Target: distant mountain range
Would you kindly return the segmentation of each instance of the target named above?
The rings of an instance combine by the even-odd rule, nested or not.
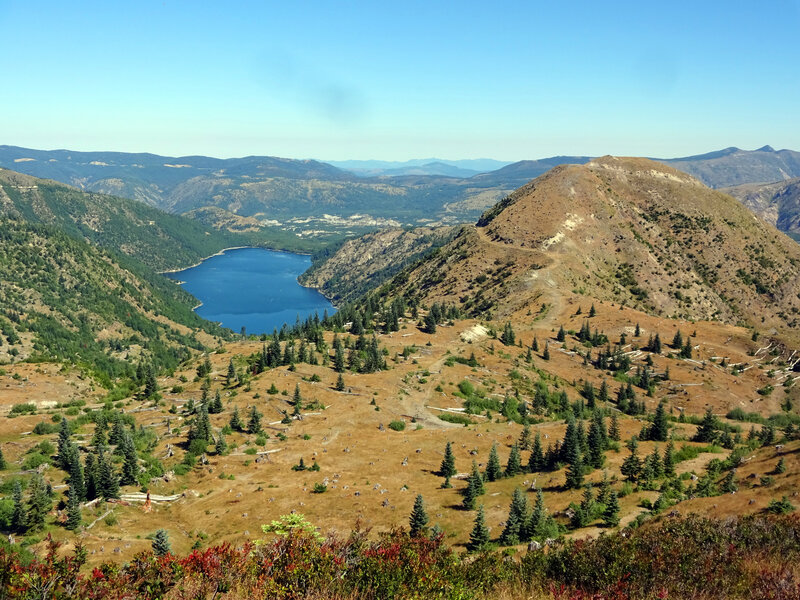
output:
[[[373,161],[336,161],[332,163],[261,156],[221,159],[198,156],[179,157],[111,152],[44,151],[0,145],[0,166],[38,177],[53,179],[82,189],[131,198],[173,213],[201,215],[206,225],[218,228],[246,225],[236,220],[244,218],[249,229],[261,227],[290,239],[329,239],[333,235],[353,235],[383,226],[427,226],[474,222],[482,212],[517,188],[560,164],[587,164],[590,156],[561,156],[509,163],[489,159],[459,160],[420,159],[403,162]],[[800,176],[800,153],[789,150],[776,151],[767,145],[752,152],[731,148],[696,156],[659,160],[694,176],[713,188],[781,181]],[[783,229],[784,220],[773,220]]]

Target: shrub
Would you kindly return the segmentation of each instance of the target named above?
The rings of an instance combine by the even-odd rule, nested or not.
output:
[[[388,425],[389,428],[395,431],[401,431],[405,430],[406,426],[405,422],[401,420],[392,420]]]

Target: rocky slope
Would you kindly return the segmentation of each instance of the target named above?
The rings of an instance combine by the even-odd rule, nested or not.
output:
[[[318,256],[314,264],[298,281],[305,286],[317,288],[336,303],[346,302],[383,283],[404,268],[434,249],[442,246],[454,236],[457,228],[449,227],[440,228],[390,229],[369,234],[346,242],[329,256]]]
[[[780,230],[796,237],[800,235],[800,177],[793,179],[766,184],[747,184],[723,189],[722,191],[736,198],[753,211]]]

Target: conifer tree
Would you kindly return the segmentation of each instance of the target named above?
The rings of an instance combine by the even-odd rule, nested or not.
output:
[[[605,506],[610,501],[611,487],[611,483],[608,478],[608,475],[606,471],[604,471],[597,497],[597,502]]]
[[[549,361],[550,359],[549,344],[546,341],[544,350],[542,356],[543,360]]]
[[[345,360],[343,344],[336,334],[333,341],[334,355],[334,370],[340,373],[344,372],[345,364]]]
[[[502,472],[496,444],[493,444],[487,463],[486,472],[486,480],[492,482],[499,480],[502,476]]]
[[[722,483],[722,489],[723,493],[730,494],[735,493],[738,489],[735,477],[735,469],[733,469],[728,472]]]
[[[68,497],[66,510],[67,514],[67,519],[65,525],[66,528],[70,530],[75,530],[81,525],[81,516],[80,501],[74,488],[70,485],[68,492]]]
[[[515,488],[513,493],[508,515],[504,529],[499,540],[502,545],[517,545],[523,538],[525,525],[529,518],[528,514],[529,510],[527,500],[521,489]]]
[[[2,452],[2,447],[0,447],[0,470],[5,470],[8,466],[6,461]]]
[[[303,400],[299,386],[297,383],[294,392],[292,401],[294,406],[298,406],[301,405]]]
[[[113,422],[111,431],[109,437],[109,444],[117,446],[121,443],[125,429],[124,425],[121,418],[119,414],[115,412],[112,417]]]
[[[221,431],[216,439],[215,446],[215,451],[216,455],[221,456],[225,455],[227,451],[227,444],[223,433]]]
[[[674,443],[670,440],[667,445],[665,449],[664,454],[662,461],[662,465],[664,474],[668,477],[675,477]]]
[[[537,430],[530,456],[528,466],[528,471],[532,473],[543,471],[545,466],[545,460],[542,448],[541,437],[539,431]]]
[[[133,440],[130,434],[126,432],[122,442],[123,461],[120,480],[120,485],[133,485],[137,484],[139,471],[138,458]]]
[[[423,496],[419,494],[416,497],[414,505],[410,516],[409,527],[409,532],[411,537],[424,537],[427,532],[427,524],[429,519],[424,507]]]
[[[343,377],[341,373],[339,373],[337,377],[335,388],[336,391],[345,391],[345,383]]]
[[[501,343],[507,346],[513,346],[515,343],[515,334],[511,325],[509,321],[504,325],[504,329],[500,339]]]
[[[604,403],[609,401],[609,392],[608,385],[605,379],[604,379],[599,390],[598,397],[599,401]]]
[[[648,438],[653,441],[666,441],[668,437],[668,422],[664,402],[659,402],[655,414],[652,426],[650,428],[648,434]]]
[[[630,481],[636,482],[642,470],[642,464],[640,459],[638,456],[638,440],[634,435],[627,444],[630,454],[623,462],[620,469],[621,473]]]
[[[153,365],[152,364],[148,364],[145,371],[145,377],[143,394],[145,398],[150,398],[155,395],[158,390],[158,386]]]
[[[590,308],[589,315],[590,318],[596,316],[597,312],[594,304],[592,304]]]
[[[542,489],[538,487],[537,492],[537,496],[533,511],[526,524],[524,535],[524,539],[527,540],[540,537],[542,535],[547,517],[544,501],[544,497]]]
[[[567,489],[579,489],[583,484],[583,480],[584,476],[583,471],[583,460],[580,452],[575,449],[569,453],[567,459],[568,465],[567,465],[565,485]]]
[[[455,457],[452,451],[451,442],[448,441],[445,448],[443,459],[440,466],[439,474],[442,476],[447,478],[455,476],[457,472],[455,465]]]
[[[587,406],[590,410],[594,410],[596,404],[596,400],[594,387],[592,383],[588,381],[585,381],[582,391],[582,394],[587,401]]]
[[[534,336],[532,343],[531,348],[534,352],[538,352],[539,350],[538,338]]]
[[[26,511],[23,498],[22,486],[18,478],[14,483],[14,487],[12,497],[12,511],[10,521],[11,529],[16,532],[22,532],[27,528],[26,519]]]
[[[119,497],[119,480],[108,457],[100,450],[98,458],[98,465],[97,469],[98,475],[98,494],[107,500]]]
[[[616,413],[612,413],[610,426],[608,432],[608,436],[610,440],[616,441],[620,441],[621,435],[617,415]]]
[[[660,354],[662,351],[662,344],[659,333],[656,333],[650,348],[653,353]]]
[[[223,403],[222,405],[220,390],[216,389],[214,399],[210,402],[208,408],[208,412],[212,414],[219,414],[223,412]]]
[[[68,455],[68,481],[70,488],[74,488],[78,499],[80,501],[86,498],[86,492],[84,474],[80,461],[78,446],[70,441]]]
[[[680,330],[677,330],[671,344],[673,349],[677,350],[681,350],[683,346],[683,338]]]
[[[230,426],[233,431],[242,432],[244,431],[244,425],[241,419],[239,414],[238,407],[235,407],[230,420]]]
[[[616,527],[619,523],[619,515],[620,509],[617,492],[612,490],[609,501],[606,505],[606,507],[602,517],[603,523],[608,527]]]
[[[607,438],[605,434],[602,413],[595,411],[588,435],[588,461],[591,466],[595,468],[602,468],[605,458],[605,451],[607,448]]]
[[[566,341],[565,340],[565,331],[563,327],[563,325],[561,325],[559,329],[556,337],[557,341],[562,342]]]
[[[251,409],[249,417],[247,429],[248,433],[253,434],[258,434],[261,430],[261,419],[262,415],[258,411],[255,405]]]
[[[520,450],[530,450],[532,446],[531,445],[531,432],[530,427],[526,422],[521,432],[518,443]]]
[[[485,488],[481,474],[475,461],[473,461],[471,473],[467,481],[467,486],[464,490],[463,507],[468,510],[473,510],[475,506],[475,502],[477,497],[485,493]]]
[[[226,386],[230,387],[237,381],[237,376],[235,366],[232,357],[229,361],[229,363],[226,375]]]
[[[639,323],[637,322],[635,329],[634,336],[638,338],[641,334],[641,331]]]
[[[85,491],[85,496],[87,500],[93,500],[98,497],[98,476],[96,459],[94,454],[88,453],[85,459],[84,473]]]
[[[691,339],[687,338],[684,345],[681,350],[680,355],[681,358],[692,358],[692,350]]]
[[[716,420],[712,412],[711,408],[708,408],[695,435],[692,440],[696,442],[707,443],[713,442],[717,438],[716,425]]]
[[[170,553],[171,549],[169,541],[169,537],[167,531],[163,529],[160,529],[156,531],[152,541],[152,548],[155,555],[159,557],[164,556]]]
[[[70,437],[70,431],[68,422],[66,418],[62,418],[59,427],[59,433],[57,441],[57,454],[56,461],[60,468],[64,470],[68,470],[70,465],[69,460],[70,459],[69,455],[72,444]]]
[[[467,551],[471,553],[477,552],[483,550],[487,545],[489,541],[489,531],[486,525],[484,509],[482,504],[478,509],[473,528],[470,534],[469,541],[466,546]]]
[[[517,444],[513,444],[511,448],[509,457],[505,471],[505,476],[512,477],[521,473],[522,473],[520,452]]]
[[[35,473],[31,479],[28,488],[29,496],[27,509],[25,519],[27,529],[32,530],[37,530],[45,525],[46,516],[51,507],[51,500],[48,492],[47,487],[41,474]]]

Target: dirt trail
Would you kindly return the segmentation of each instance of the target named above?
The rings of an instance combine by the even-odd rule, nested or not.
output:
[[[559,321],[559,317],[564,308],[564,298],[553,275],[558,269],[561,263],[557,253],[551,252],[546,253],[539,249],[516,246],[492,240],[488,237],[484,228],[476,227],[475,230],[481,243],[503,249],[507,252],[517,252],[522,254],[537,255],[546,259],[547,264],[541,268],[531,271],[528,275],[527,283],[538,292],[538,301],[548,305],[547,313],[540,319],[535,322],[540,326],[551,326]]]

